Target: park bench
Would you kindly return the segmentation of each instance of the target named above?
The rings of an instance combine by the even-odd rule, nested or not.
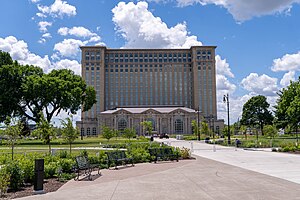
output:
[[[161,147],[159,148],[149,148],[149,153],[151,157],[151,162],[154,161],[155,163],[160,160],[164,161],[169,160],[173,161],[174,160],[178,161],[179,156],[178,153],[173,151],[171,147]]]
[[[134,163],[132,158],[127,157],[125,151],[121,151],[117,150],[118,151],[110,151],[106,152],[107,158],[107,164],[109,169],[112,164],[115,166],[115,169],[119,169],[116,167],[122,165],[132,164],[133,167],[134,165]]]
[[[74,178],[74,180],[81,180],[87,177],[88,177],[89,180],[91,180],[91,175],[92,171],[97,170],[98,175],[101,175],[100,168],[100,164],[90,164],[88,157],[84,156],[77,156],[76,159],[76,165],[74,170],[76,174],[77,172],[77,177]],[[80,176],[83,176],[82,179],[79,179]]]

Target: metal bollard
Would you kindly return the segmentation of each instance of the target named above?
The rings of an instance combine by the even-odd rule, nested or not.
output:
[[[191,143],[191,152],[193,153],[194,152],[193,143],[192,141]]]
[[[35,159],[35,169],[34,188],[35,194],[40,194],[44,193],[43,189],[44,177],[44,159]]]

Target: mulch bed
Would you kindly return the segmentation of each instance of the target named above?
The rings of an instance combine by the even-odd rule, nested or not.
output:
[[[32,185],[28,185],[30,186],[26,186],[17,191],[10,191],[10,190],[6,193],[4,197],[0,198],[1,199],[11,199],[20,198],[22,197],[34,195],[34,186]],[[57,191],[61,186],[65,184],[65,182],[61,182],[56,179],[58,178],[54,178],[52,179],[48,179],[44,181],[44,183],[43,187],[45,192],[47,193]]]

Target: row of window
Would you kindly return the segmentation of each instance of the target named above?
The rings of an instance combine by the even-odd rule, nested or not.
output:
[[[155,69],[150,68],[149,70],[147,69],[139,69],[135,68],[135,69],[130,68],[130,69],[105,69],[105,72],[120,72],[118,71],[123,72],[149,72],[147,71],[152,72],[161,72],[164,70],[160,68],[161,69],[153,68]],[[189,69],[190,73],[192,70],[190,67]],[[184,69],[184,72],[186,72],[186,69]],[[209,69],[211,69],[210,66]]]
[[[183,120],[181,119],[176,119],[174,122],[174,129],[176,134],[181,133],[183,133]],[[121,132],[125,130],[128,126],[127,121],[123,118],[121,118],[118,122],[117,126],[119,131],[121,131]],[[151,121],[152,123],[152,130],[155,131],[156,131],[156,126],[155,121],[151,118],[146,121]]]
[[[86,131],[85,128],[81,128],[81,135],[85,136],[88,135],[86,136],[93,135],[97,135],[97,130],[95,126],[94,128],[93,126],[92,131],[91,133],[91,129],[90,127],[86,128]]]

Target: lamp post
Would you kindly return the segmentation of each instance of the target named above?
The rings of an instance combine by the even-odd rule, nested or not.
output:
[[[195,110],[197,114],[197,127],[198,125],[197,133],[198,141],[200,141],[200,107],[199,105],[198,109]]]
[[[215,139],[215,135],[214,122],[214,116],[212,116],[212,127],[213,135],[213,139]]]
[[[81,117],[81,131],[80,129],[81,140],[83,140],[83,117]]]
[[[228,121],[228,144],[231,144],[230,135],[230,128],[229,113],[229,95],[228,92],[226,96],[225,94],[223,97],[223,102],[226,103],[227,101],[227,107]]]

